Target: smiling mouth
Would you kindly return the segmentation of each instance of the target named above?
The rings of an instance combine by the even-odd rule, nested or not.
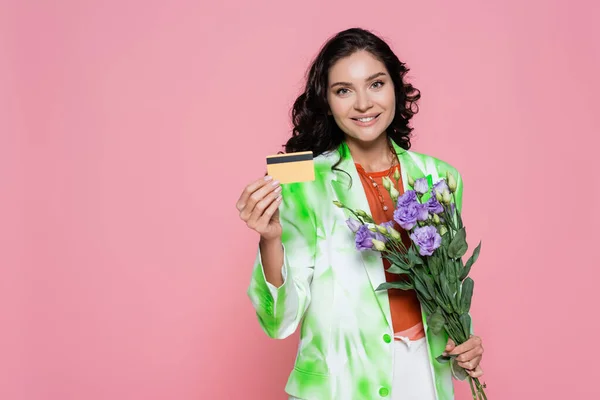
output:
[[[379,117],[382,114],[377,114],[377,115],[369,117],[361,118],[352,118],[352,119],[360,122],[367,123]]]

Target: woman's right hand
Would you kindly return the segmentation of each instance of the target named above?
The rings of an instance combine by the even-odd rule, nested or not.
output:
[[[261,239],[268,241],[280,238],[282,234],[282,228],[280,224],[278,207],[281,203],[281,187],[278,181],[274,181],[269,175],[246,186],[236,204],[240,217],[247,225],[251,229],[257,232],[261,235]]]

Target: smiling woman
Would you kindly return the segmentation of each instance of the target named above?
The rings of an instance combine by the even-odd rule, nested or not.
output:
[[[355,147],[362,147],[373,140],[386,138],[377,136],[385,130],[388,137],[405,150],[410,148],[409,136],[412,130],[409,124],[410,119],[418,112],[417,102],[420,98],[420,92],[404,79],[409,70],[404,62],[399,60],[387,43],[371,33],[361,29],[349,29],[338,34],[324,45],[309,70],[305,91],[297,98],[292,109],[293,133],[285,147],[286,152],[291,152],[311,150],[317,156],[327,151],[335,150],[348,136],[354,140]],[[376,117],[375,122],[369,121],[370,117]],[[356,128],[371,128],[364,131]]]
[[[349,215],[332,204],[337,199],[354,209],[369,210],[376,224],[393,221],[394,204],[388,192],[379,188],[393,175],[397,193],[403,193],[407,187],[407,176],[445,176],[449,173],[457,177],[457,205],[462,201],[462,179],[454,168],[439,159],[410,151],[410,120],[417,111],[418,90],[404,80],[408,70],[383,40],[365,29],[349,29],[338,34],[326,43],[311,66],[304,92],[296,100],[292,113],[294,130],[285,147],[288,153],[305,151],[314,153],[315,177],[313,181],[282,184],[268,176],[246,185],[236,205],[242,220],[261,236],[248,293],[262,328],[269,337],[280,339],[288,337],[301,325],[301,339],[297,357],[285,390],[293,399],[354,400],[382,398],[403,399],[409,398],[446,400],[454,398],[450,363],[441,364],[432,355],[446,351],[458,355],[457,359],[473,378],[481,375],[480,362],[483,350],[480,339],[475,337],[455,347],[445,332],[431,333],[423,322],[426,318],[414,290],[376,291],[377,286],[400,276],[388,273],[389,263],[368,248],[373,245],[368,239],[357,252],[353,233],[346,225]]]
[[[364,144],[377,140],[388,140],[380,134],[394,121],[396,103],[395,98],[394,83],[387,73],[385,65],[370,53],[362,50],[340,60],[329,69],[328,78],[331,84],[327,93],[327,98],[330,109],[329,114],[333,116],[336,123],[344,133],[349,144]]]

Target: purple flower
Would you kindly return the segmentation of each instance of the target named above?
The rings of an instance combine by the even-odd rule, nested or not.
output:
[[[391,220],[381,224],[379,225],[386,227],[389,233],[389,229],[394,227],[394,220]]]
[[[372,249],[373,244],[371,239],[375,238],[374,233],[369,230],[366,225],[361,225],[356,233],[355,240],[356,249],[360,251],[368,250]]]
[[[443,193],[447,191],[449,192],[449,188],[445,180],[443,179],[442,179],[435,184],[433,188],[434,192],[437,196],[437,194],[443,195]]]
[[[426,193],[428,190],[428,183],[426,178],[420,178],[415,181],[414,188],[415,192],[422,194]]]
[[[389,240],[379,232],[373,232],[369,229],[367,225],[361,225],[357,231],[355,237],[355,241],[356,249],[360,251],[369,250],[373,250],[373,244],[372,239],[380,240],[378,241],[385,243]]]
[[[434,250],[440,247],[442,239],[437,230],[434,226],[423,226],[415,229],[413,233],[410,236],[413,241],[419,248],[419,254],[423,256],[429,256],[433,254]]]
[[[428,210],[426,204],[421,204],[417,202],[412,202],[405,205],[400,205],[394,212],[394,219],[403,229],[408,230],[412,229],[416,224],[418,220],[423,221],[427,220],[428,216]]]
[[[349,218],[346,222],[348,226],[352,231],[352,232],[356,233],[361,226],[362,224],[357,220],[353,218]]]
[[[435,196],[431,196],[426,203],[425,203],[429,212],[433,214],[439,214],[443,212],[444,210],[443,206],[441,205]]]
[[[407,191],[403,194],[403,195],[398,198],[397,204],[397,208],[402,207],[400,206],[405,206],[412,203],[418,203],[418,202],[415,191],[411,190]]]

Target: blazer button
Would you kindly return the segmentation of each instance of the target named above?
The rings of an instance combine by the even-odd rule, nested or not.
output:
[[[390,343],[391,341],[391,336],[387,333],[383,335],[383,339],[385,343]]]
[[[385,387],[381,387],[379,391],[379,395],[382,397],[384,397],[388,396],[389,392],[389,390]]]

